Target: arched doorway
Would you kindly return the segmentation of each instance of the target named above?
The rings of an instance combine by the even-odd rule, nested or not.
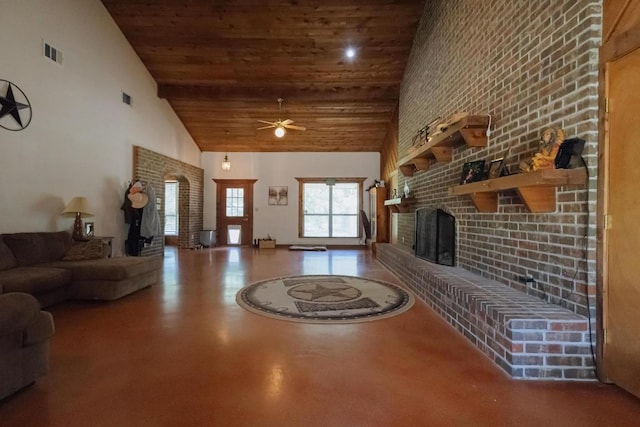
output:
[[[182,175],[174,173],[168,173],[164,175],[164,188],[163,215],[162,219],[164,226],[164,237],[166,245],[175,246],[180,248],[189,247],[189,220],[190,206],[189,202],[190,186],[188,179]]]

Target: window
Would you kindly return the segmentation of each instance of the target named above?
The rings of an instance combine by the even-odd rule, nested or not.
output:
[[[165,235],[174,236],[178,235],[178,185],[178,181],[165,181]]]
[[[295,178],[299,181],[301,200],[302,198],[301,208],[299,214],[299,237],[360,237],[359,214],[362,204],[362,184],[365,178]]]
[[[240,217],[244,216],[244,188],[226,188],[226,217]]]

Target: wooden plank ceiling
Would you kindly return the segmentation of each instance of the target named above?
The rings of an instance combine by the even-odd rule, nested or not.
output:
[[[312,152],[335,151],[380,151],[398,99],[399,87],[425,0],[240,0],[222,1],[198,0],[102,0],[105,6],[158,84],[158,96],[167,99],[202,151],[295,151]],[[291,119],[298,125],[306,127],[306,131],[289,130],[283,138],[276,138],[272,129],[258,130],[260,120],[273,121]],[[356,48],[356,57],[350,60],[345,57],[345,49],[349,46]],[[276,100],[284,97],[281,114]]]

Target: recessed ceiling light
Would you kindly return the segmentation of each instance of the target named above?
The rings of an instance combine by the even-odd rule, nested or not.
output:
[[[354,58],[356,53],[355,49],[351,47],[350,47],[346,49],[345,54],[347,58]]]

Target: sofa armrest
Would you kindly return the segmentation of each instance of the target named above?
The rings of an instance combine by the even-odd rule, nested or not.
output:
[[[35,297],[25,293],[14,292],[0,295],[0,335],[4,335],[24,330],[28,325],[34,321],[40,312],[40,305]]]

